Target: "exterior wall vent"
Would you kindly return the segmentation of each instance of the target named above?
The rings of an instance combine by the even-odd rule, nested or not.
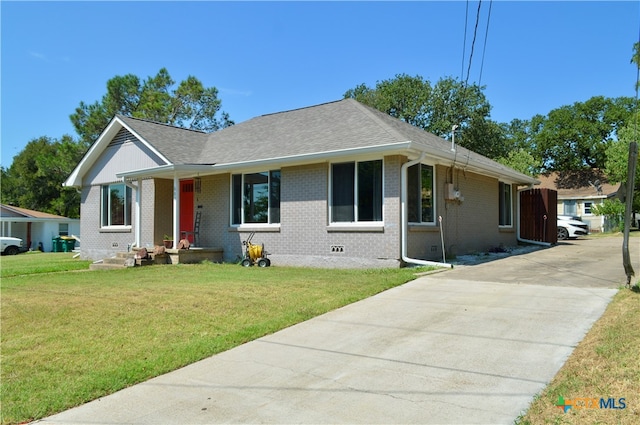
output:
[[[345,248],[344,245],[331,245],[330,248],[330,252],[333,253],[343,253],[345,252]]]

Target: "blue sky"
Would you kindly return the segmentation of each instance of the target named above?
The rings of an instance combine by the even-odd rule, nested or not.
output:
[[[1,20],[1,165],[7,167],[30,140],[42,136],[58,138],[65,134],[76,135],[68,117],[82,101],[93,104],[106,93],[106,81],[117,75],[134,74],[144,79],[166,67],[174,80],[180,81],[193,74],[207,87],[217,86],[223,109],[238,123],[259,115],[303,107],[340,99],[347,90],[363,83],[370,86],[401,73],[419,75],[434,83],[440,78],[466,76],[478,2],[470,1],[466,44],[464,38],[466,1],[362,2],[24,2],[1,1],[0,6]],[[499,122],[523,119],[599,95],[610,97],[635,96],[636,69],[630,63],[633,43],[639,40],[640,3],[636,1],[610,2],[558,2],[492,1],[487,42],[483,49],[490,1],[484,0],[482,6],[469,81],[478,83],[483,62],[481,83],[493,108],[491,118]],[[463,45],[466,49],[463,69]]]

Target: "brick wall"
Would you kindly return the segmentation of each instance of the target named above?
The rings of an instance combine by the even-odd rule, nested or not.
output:
[[[441,216],[445,250],[449,261],[453,256],[477,252],[485,252],[500,245],[513,246],[517,244],[516,235],[516,196],[515,187],[512,187],[512,227],[502,229],[498,225],[498,187],[499,181],[493,178],[461,170],[454,170],[453,176],[449,167],[436,166],[436,226],[409,226],[408,257],[442,261],[442,245],[437,216]],[[464,199],[463,201],[445,200],[446,183],[453,183],[455,189],[459,190]]]
[[[281,168],[281,226],[262,226],[258,230],[252,242],[264,244],[274,264],[281,264],[346,267],[398,266],[401,253],[400,238],[400,179],[401,165],[406,159],[401,156],[384,157],[384,201],[383,208],[384,226],[373,229],[339,229],[330,225],[328,215],[329,163]],[[408,235],[408,257],[442,261],[442,247],[437,217],[442,216],[445,247],[448,257],[473,252],[483,252],[500,245],[511,246],[516,244],[516,232],[515,187],[513,194],[513,227],[504,229],[498,227],[498,180],[457,169],[452,175],[449,168],[436,165],[436,225],[410,225]],[[194,206],[202,205],[200,240],[203,247],[223,248],[225,261],[235,261],[243,252],[242,242],[249,236],[251,229],[230,226],[230,174],[202,177],[201,192],[194,194]],[[135,239],[135,209],[132,229],[118,232],[100,230],[100,186],[83,187],[83,201],[81,214],[82,254],[84,258],[101,259],[126,249]],[[143,246],[160,244],[164,234],[172,232],[173,181],[167,179],[143,180],[141,230],[141,242]],[[445,184],[451,182],[464,198],[462,202],[444,200]],[[332,247],[339,247],[339,252],[332,251]]]
[[[101,187],[97,185],[95,186],[86,186],[82,188],[81,220],[80,224],[81,238],[81,257],[85,259],[97,260],[110,257],[119,251],[126,251],[128,245],[134,242],[135,236],[133,228],[124,230],[112,231],[107,231],[101,230],[100,219],[101,221]],[[132,220],[135,220],[135,211],[132,215]]]
[[[385,157],[384,209],[385,227],[375,231],[337,231],[329,226],[328,211],[328,186],[329,164],[325,163],[281,168],[281,225],[274,227],[264,226],[257,231],[252,242],[264,244],[274,263],[298,265],[333,266],[348,265],[352,267],[360,265],[373,266],[382,264],[397,266],[400,255],[399,246],[400,231],[399,224],[400,163],[401,157]],[[243,254],[242,241],[247,239],[251,231],[248,227],[241,229],[229,226],[230,174],[203,177],[199,204],[203,205],[202,211],[201,238],[203,246],[223,247],[225,261],[233,261]],[[331,246],[343,246],[342,252],[332,252]]]

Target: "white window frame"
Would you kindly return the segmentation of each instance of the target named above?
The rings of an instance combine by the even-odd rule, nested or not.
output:
[[[100,229],[113,229],[117,230],[120,229],[131,230],[133,218],[132,215],[133,202],[132,195],[132,189],[123,183],[112,183],[110,184],[106,184],[100,185],[100,197],[101,201],[100,208]],[[111,224],[111,186],[123,186],[125,191],[124,220],[124,224]],[[106,224],[104,215],[105,209],[105,202],[109,202],[108,209],[108,215],[107,222]],[[104,198],[104,188],[108,186],[109,197],[106,201]],[[129,219],[129,223],[127,223],[127,218]]]
[[[69,236],[69,223],[58,223],[58,235],[61,236]],[[62,229],[65,228],[66,226],[66,229]]]
[[[436,194],[436,189],[437,185],[436,180],[436,169],[435,165],[427,163],[419,163],[420,167],[425,166],[431,167],[432,171],[432,198],[433,220],[428,222],[422,221],[422,196],[419,200],[420,204],[419,208],[420,214],[420,222],[409,221],[409,224],[414,225],[423,225],[434,226],[436,223],[436,213],[437,209],[436,202],[437,199]],[[421,169],[420,171],[420,188],[422,188]],[[407,174],[407,191],[409,187],[409,179]],[[408,205],[408,198],[407,200],[407,207]],[[408,175],[408,168],[407,173]]]
[[[272,207],[271,203],[272,199],[271,192],[272,182],[271,180],[273,172],[280,172],[280,198],[282,194],[282,190],[281,186],[282,182],[282,171],[279,169],[274,169],[272,170],[265,170],[230,174],[230,201],[229,205],[230,217],[230,226],[236,228],[265,228],[279,228],[281,221],[281,210],[282,202],[280,202],[279,222],[272,222],[271,211]],[[252,174],[259,174],[261,173],[267,173],[268,180],[267,185],[268,189],[267,196],[268,201],[267,212],[267,222],[253,223],[245,223],[244,193],[245,187],[245,176]],[[241,176],[240,211],[240,223],[234,223],[234,176],[239,176]]]
[[[358,160],[340,160],[329,163],[328,195],[328,223],[330,228],[338,228],[343,227],[348,228],[352,227],[359,228],[376,228],[384,225],[385,187],[385,163],[384,158],[377,157]],[[381,220],[371,221],[358,221],[358,201],[357,197],[358,191],[358,163],[372,162],[375,161],[381,161]],[[332,220],[333,214],[333,166],[337,164],[344,164],[347,163],[354,163],[354,171],[354,221],[338,221],[336,222]]]

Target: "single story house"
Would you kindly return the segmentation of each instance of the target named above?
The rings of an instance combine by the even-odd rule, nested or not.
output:
[[[59,236],[80,236],[80,219],[74,219],[56,215],[8,205],[4,204],[0,204],[0,229],[2,236],[10,236],[19,238],[23,240],[23,248],[34,250],[41,249],[47,252],[53,251],[53,239]]]
[[[115,116],[64,183],[81,191],[82,257],[100,259],[132,246],[159,246],[166,234],[179,241],[183,230],[193,230],[194,217],[200,216],[198,247],[222,247],[225,262],[237,260],[243,251],[242,242],[254,231],[253,243],[263,243],[273,265],[306,265],[340,267],[398,266],[404,263],[445,263],[454,255],[489,250],[493,247],[517,245],[518,232],[517,186],[537,184],[537,180],[351,99],[346,99],[299,109],[269,114],[208,134],[119,115]]]
[[[592,207],[603,203],[605,199],[615,198],[620,184],[610,184],[607,178],[600,169],[586,169],[585,170],[554,172],[540,175],[536,178],[540,181],[540,187],[552,189],[557,191],[557,207],[558,215],[578,216],[588,224],[591,232],[605,232],[605,217],[593,214]]]

